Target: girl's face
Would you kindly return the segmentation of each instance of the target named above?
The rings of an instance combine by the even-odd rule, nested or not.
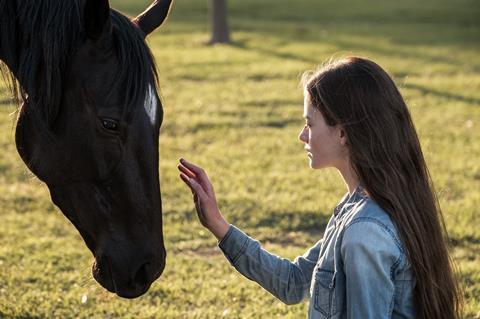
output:
[[[331,126],[327,125],[323,116],[319,110],[312,106],[308,93],[305,93],[304,104],[304,116],[306,123],[299,135],[299,139],[304,143],[310,163],[310,168],[317,169],[331,167],[339,168],[343,166],[347,154],[346,145],[346,137],[343,131],[339,125]]]

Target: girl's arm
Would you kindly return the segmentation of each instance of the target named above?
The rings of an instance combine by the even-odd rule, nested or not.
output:
[[[262,248],[259,242],[251,238],[234,226],[232,225],[225,236],[219,244],[220,247],[231,264],[243,275],[249,279],[255,281],[272,294],[286,304],[295,304],[310,296],[310,288],[312,273],[318,259],[320,248],[321,250],[322,240],[318,242],[302,256],[297,257],[293,262],[270,253]]]
[[[197,166],[181,158],[178,168],[181,172],[180,177],[190,188],[192,192],[198,216],[202,224],[214,234],[220,242],[219,246],[234,267],[242,274],[248,278],[255,281],[286,304],[292,304],[297,303],[309,296],[309,291],[313,269],[318,259],[321,244],[321,240],[302,256],[296,258],[294,262],[273,255],[261,248],[260,244],[235,227],[226,222],[218,208],[214,190],[205,171]]]

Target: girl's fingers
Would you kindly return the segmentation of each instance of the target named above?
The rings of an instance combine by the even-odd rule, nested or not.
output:
[[[181,165],[187,170],[194,174],[193,175],[193,176],[188,175],[191,177],[196,177],[201,184],[208,193],[213,194],[213,187],[206,173],[202,168],[191,163],[182,158],[180,160],[180,165]],[[179,166],[179,170],[180,168],[182,166]]]
[[[181,165],[182,164],[196,175],[202,178],[205,177],[206,177],[205,171],[201,168],[200,167],[193,164],[182,158],[180,160]]]
[[[193,194],[193,190],[190,185],[188,181],[189,179],[190,178],[183,173],[182,174],[181,172],[180,177],[185,184],[189,187]]]
[[[207,195],[206,193],[200,184],[196,182],[196,180],[192,178],[190,178],[189,181],[189,183],[191,187],[194,191],[195,193],[198,197],[200,201],[205,200],[209,197]]]
[[[194,193],[201,201],[201,199],[205,199],[208,197],[207,195],[200,184],[193,178],[188,177],[186,174],[181,173],[180,176],[183,181],[187,184]]]
[[[194,191],[190,185],[188,181],[189,179],[189,177],[182,173],[181,172],[180,177],[184,183],[188,186],[193,195],[195,195]]]
[[[181,163],[177,165],[177,167],[180,171],[186,175],[191,178],[194,178],[195,176],[196,175],[182,164]]]

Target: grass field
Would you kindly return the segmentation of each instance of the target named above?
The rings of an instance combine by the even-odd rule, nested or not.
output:
[[[376,61],[392,74],[410,107],[439,196],[453,245],[453,255],[461,270],[466,299],[465,318],[480,318],[480,18],[480,3],[476,0],[381,1],[377,0],[296,0],[229,0],[233,41],[231,45],[208,46],[207,1],[177,0],[168,24],[148,39],[158,64],[165,114],[160,140],[161,154],[160,167],[166,247],[168,252],[167,266],[163,276],[155,283],[147,294],[136,300],[123,300],[104,291],[92,278],[90,272],[92,257],[77,232],[50,201],[46,187],[28,172],[14,149],[14,105],[7,105],[7,91],[0,86],[0,318],[304,318],[308,304],[285,306],[256,285],[236,273],[216,246],[216,240],[201,227],[194,212],[190,194],[178,178],[176,164],[179,157],[183,156],[205,167],[214,183],[222,211],[227,219],[260,241],[272,252],[290,259],[301,254],[321,236],[332,209],[346,190],[336,171],[311,171],[297,135],[302,125],[302,91],[298,83],[301,73],[327,59],[352,54],[366,56]],[[146,0],[111,0],[112,6],[126,13],[139,13],[150,2]]]

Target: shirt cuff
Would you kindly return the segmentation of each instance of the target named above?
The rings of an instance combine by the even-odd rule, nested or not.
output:
[[[230,225],[229,229],[223,238],[218,245],[226,257],[232,265],[235,265],[236,260],[245,252],[248,245],[248,241],[251,240],[246,234],[236,227],[232,225]]]

